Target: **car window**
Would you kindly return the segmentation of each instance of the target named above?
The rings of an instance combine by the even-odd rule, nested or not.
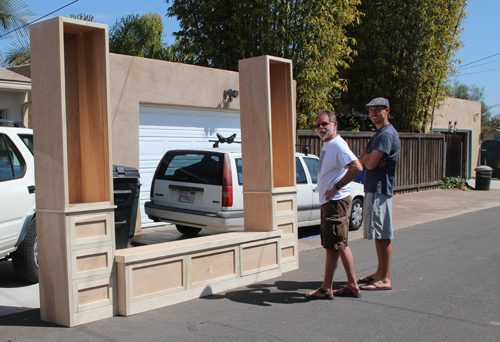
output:
[[[313,184],[315,184],[317,183],[318,171],[318,166],[319,160],[315,158],[311,158],[305,157],[303,159],[309,171]]]
[[[19,178],[23,176],[25,172],[25,168],[26,164],[21,154],[17,148],[8,136],[0,134],[0,181],[15,178]]]
[[[307,179],[306,174],[302,165],[302,164],[297,156],[296,159],[296,184],[307,184]]]
[[[18,134],[18,135],[23,142],[28,148],[33,156],[34,153],[33,140],[33,135],[31,134]]]
[[[243,184],[242,175],[242,159],[240,158],[235,158],[236,167],[237,171],[238,180],[238,184],[241,185]]]
[[[200,152],[192,151],[187,152],[183,151],[173,151],[167,153],[162,160],[160,168],[157,177],[159,179],[174,181],[195,183],[217,185],[222,185],[223,171],[223,153]]]

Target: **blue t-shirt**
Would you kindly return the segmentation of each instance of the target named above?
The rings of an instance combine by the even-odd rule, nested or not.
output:
[[[367,151],[370,153],[375,150],[380,150],[385,153],[386,165],[382,167],[376,167],[374,170],[365,170],[364,187],[365,193],[369,192],[371,193],[384,194],[389,196],[393,196],[393,192],[395,180],[396,166],[399,154],[400,144],[398,133],[391,124],[389,124],[377,130],[373,136],[370,139],[367,145]]]

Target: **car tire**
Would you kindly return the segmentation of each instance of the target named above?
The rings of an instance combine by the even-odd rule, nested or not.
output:
[[[176,225],[177,230],[184,235],[189,236],[194,236],[198,234],[202,229],[203,228],[197,228],[186,226],[180,225]]]
[[[19,245],[17,250],[12,255],[12,261],[15,275],[21,280],[30,283],[38,283],[38,252],[36,226],[36,218],[33,218],[29,225],[23,242]]]
[[[359,229],[362,225],[363,221],[363,203],[361,199],[359,198],[355,198],[352,202],[351,214],[350,219],[350,231],[355,231]]]

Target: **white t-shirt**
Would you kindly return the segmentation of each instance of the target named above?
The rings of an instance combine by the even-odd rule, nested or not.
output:
[[[352,152],[343,138],[339,134],[335,138],[325,143],[322,148],[318,170],[318,178],[317,183],[320,202],[322,204],[326,203],[325,195],[327,191],[333,188],[335,184],[341,180],[347,172],[346,165],[358,159]],[[332,200],[339,200],[350,195],[350,182],[329,199]]]

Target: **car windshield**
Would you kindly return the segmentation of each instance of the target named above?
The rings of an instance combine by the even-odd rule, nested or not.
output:
[[[223,173],[223,153],[202,152],[190,151],[170,151],[165,156],[162,161],[157,177],[159,179],[174,181],[195,183],[217,185],[222,185]]]

